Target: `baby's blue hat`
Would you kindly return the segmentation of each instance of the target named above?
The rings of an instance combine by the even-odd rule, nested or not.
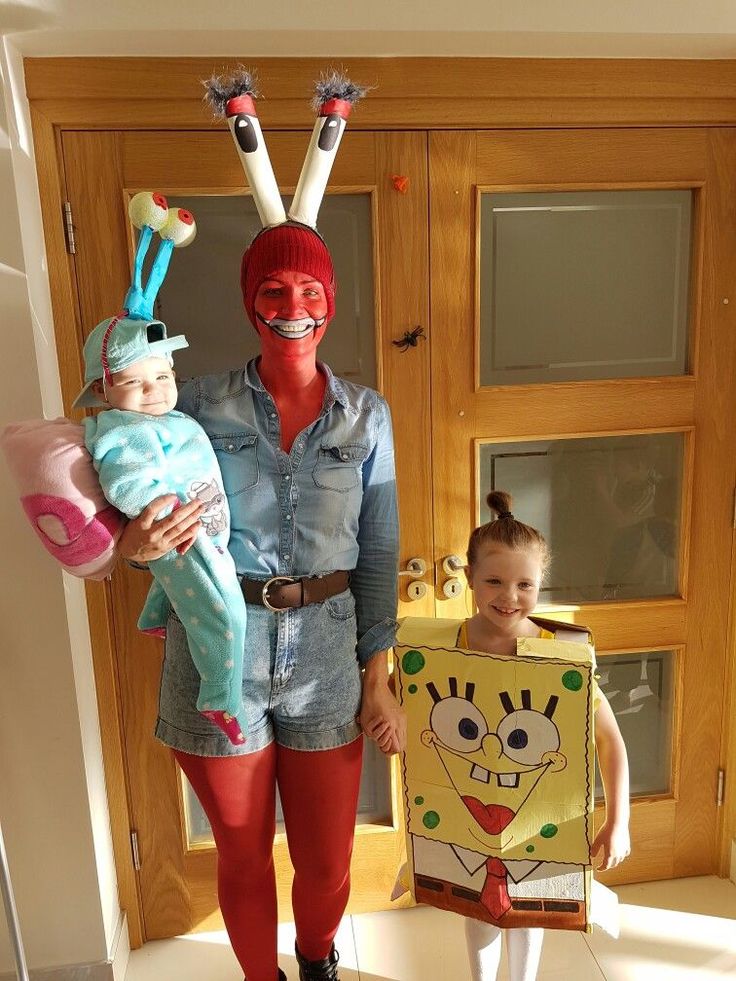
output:
[[[86,340],[83,351],[85,366],[85,386],[73,404],[73,408],[105,405],[93,390],[93,384],[104,378],[109,381],[110,376],[144,359],[152,357],[165,357],[172,363],[171,351],[188,347],[188,343],[184,334],[168,338],[165,324],[156,320],[149,321],[126,316],[107,318],[97,325]]]

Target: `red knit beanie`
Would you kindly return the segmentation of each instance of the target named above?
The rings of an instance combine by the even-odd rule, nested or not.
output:
[[[252,324],[256,325],[255,299],[258,288],[268,276],[282,270],[294,271],[308,274],[323,285],[327,302],[326,324],[333,318],[335,306],[334,301],[336,286],[332,260],[326,245],[317,232],[305,225],[287,223],[266,229],[259,233],[243,255],[241,269],[241,285],[245,309]]]

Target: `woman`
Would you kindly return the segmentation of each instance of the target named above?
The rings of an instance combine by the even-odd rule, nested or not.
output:
[[[295,871],[292,895],[301,981],[338,978],[333,939],[346,905],[362,755],[361,727],[388,754],[404,748],[404,716],[388,687],[386,649],[394,643],[398,533],[392,436],[388,406],[375,391],[337,379],[315,354],[334,312],[335,282],[331,256],[315,229],[292,222],[261,231],[243,257],[241,280],[245,309],[260,338],[261,356],[236,372],[193,380],[182,389],[178,407],[198,420],[210,437],[222,469],[233,524],[230,545],[248,605],[243,694],[248,724],[247,744],[235,747],[196,713],[198,678],[187,647],[184,629],[173,617],[168,626],[157,736],[174,750],[209,819],[218,849],[218,891],[223,917],[236,955],[249,981],[270,981],[283,977],[276,964],[276,892],[272,853],[276,785],[280,792],[288,843]],[[161,498],[127,526],[118,546],[122,556],[136,563],[158,558],[174,547],[187,548],[198,531],[199,504],[191,502],[157,523],[155,517],[170,499]]]

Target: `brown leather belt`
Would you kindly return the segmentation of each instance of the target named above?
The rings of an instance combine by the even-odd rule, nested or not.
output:
[[[321,602],[348,589],[350,581],[350,572],[339,570],[321,577],[304,577],[298,578],[283,576],[276,576],[266,581],[253,580],[243,577],[240,584],[247,603],[261,605],[275,612]]]

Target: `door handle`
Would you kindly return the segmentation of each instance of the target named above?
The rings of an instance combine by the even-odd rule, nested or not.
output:
[[[458,575],[464,570],[464,563],[461,557],[455,553],[442,558],[442,569],[444,573],[448,577],[442,585],[442,590],[443,594],[446,599],[454,599],[459,597],[463,594],[464,586]]]
[[[452,554],[442,558],[442,568],[445,574],[451,577],[456,577],[458,573],[463,571],[465,564],[460,556],[456,554]]]
[[[407,577],[411,579],[418,579],[423,577],[427,571],[427,564],[425,560],[421,558],[413,558],[407,561],[405,569],[398,572],[398,577]]]
[[[398,571],[398,577],[406,577],[410,579],[407,589],[407,593],[409,601],[414,601],[421,600],[427,595],[428,589],[425,583],[420,581],[427,571],[428,566],[425,560],[418,557],[408,560],[405,569]]]

